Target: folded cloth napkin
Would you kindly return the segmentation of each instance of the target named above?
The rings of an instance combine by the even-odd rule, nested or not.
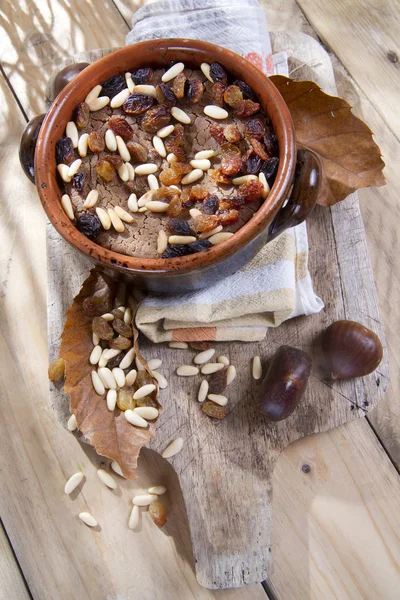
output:
[[[295,316],[315,314],[323,308],[323,301],[314,293],[308,267],[308,243],[306,225],[302,224],[283,233],[272,242],[268,244],[241,270],[207,289],[186,293],[166,296],[153,294],[145,298],[139,308],[136,319],[138,328],[153,342],[178,341],[224,340],[257,341],[264,338],[269,327],[275,327],[284,321]],[[265,13],[257,0],[161,0],[142,7],[133,15],[132,28],[125,39],[128,44],[150,39],[178,37],[184,37],[218,43],[244,56],[268,75],[278,71],[287,75],[287,60],[283,53],[273,56]]]

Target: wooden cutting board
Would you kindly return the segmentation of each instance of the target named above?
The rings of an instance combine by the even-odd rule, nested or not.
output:
[[[283,448],[300,437],[328,430],[354,419],[364,417],[379,401],[389,382],[387,352],[377,371],[367,377],[350,381],[329,381],[319,361],[318,337],[321,331],[333,321],[344,318],[360,321],[379,335],[385,348],[383,329],[380,322],[376,292],[357,194],[353,194],[343,202],[329,209],[316,207],[308,222],[310,257],[310,271],[316,292],[325,301],[325,309],[318,315],[293,319],[270,331],[264,341],[257,343],[216,343],[217,353],[226,355],[237,368],[238,376],[228,390],[229,401],[227,418],[217,422],[205,417],[196,398],[200,378],[179,378],[175,373],[177,365],[191,363],[195,352],[191,350],[175,350],[143,340],[141,347],[146,358],[158,357],[163,359],[162,371],[169,381],[169,387],[161,392],[160,400],[164,407],[151,448],[160,454],[171,441],[179,436],[185,440],[183,451],[170,460],[177,474],[185,502],[190,527],[197,579],[201,585],[212,589],[235,587],[262,581],[272,572],[271,543],[272,519],[272,474],[276,460]],[[259,384],[251,377],[251,358],[261,354],[264,370],[275,349],[282,344],[289,344],[311,352],[314,362],[312,374],[303,403],[288,420],[270,425],[258,416],[255,406]],[[64,242],[49,223],[47,232],[48,248],[48,323],[50,360],[56,358],[66,310],[79,290],[92,265]],[[274,52],[288,51],[290,71],[295,79],[312,79],[328,93],[335,94],[335,83],[329,56],[315,40],[303,34],[280,33],[273,36]],[[63,393],[52,387],[52,404],[64,426],[69,415],[68,400]],[[97,50],[76,55],[64,63],[96,60],[111,50]],[[120,556],[115,547],[115,561]]]

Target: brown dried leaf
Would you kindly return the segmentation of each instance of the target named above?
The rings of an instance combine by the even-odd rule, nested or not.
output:
[[[91,383],[91,372],[93,368],[88,360],[92,347],[92,317],[83,311],[83,304],[86,299],[93,296],[113,302],[118,286],[113,280],[93,269],[67,312],[60,349],[60,356],[65,362],[65,377],[64,390],[70,397],[70,411],[76,416],[78,427],[99,454],[117,462],[126,478],[136,478],[137,460],[141,447],[148,443],[155,432],[156,421],[150,422],[148,429],[140,429],[133,426],[125,419],[124,414],[117,409],[113,412],[108,411],[105,397],[96,394]],[[152,376],[138,348],[138,330],[133,325],[134,345],[139,359],[145,367],[146,371]],[[158,400],[158,386],[156,381],[152,379],[157,387],[153,393],[156,406],[161,410]]]
[[[350,105],[343,99],[325,94],[313,81],[295,81],[279,75],[270,77],[283,97],[290,110],[296,132],[297,147],[313,150],[320,158],[324,168],[323,184],[318,203],[326,206],[330,206],[342,200],[351,193],[360,188],[372,186],[381,186],[386,183],[382,171],[384,165],[378,145],[374,142],[371,129],[352,113]]]

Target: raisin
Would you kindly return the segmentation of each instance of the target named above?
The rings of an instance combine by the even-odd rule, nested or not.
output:
[[[138,389],[144,385],[153,383],[153,379],[150,374],[146,371],[144,370],[140,370],[142,371],[138,371],[137,376],[135,382],[135,388]]]
[[[101,317],[94,317],[92,321],[92,331],[98,335],[101,340],[109,340],[113,339],[114,331],[107,321]]]
[[[207,341],[197,341],[195,342],[189,342],[189,347],[200,352],[201,351],[207,350],[211,348],[211,343]]]
[[[194,185],[190,190],[190,199],[195,202],[199,201],[200,202],[204,200],[208,195],[208,190],[207,186],[200,184],[196,185]]]
[[[107,367],[111,369],[118,367],[119,367],[120,363],[124,357],[125,353],[124,352],[120,352],[119,354],[111,359],[107,362]],[[110,340],[110,345],[113,341],[114,340]],[[117,339],[119,338],[114,338]]]
[[[248,174],[258,174],[263,166],[263,162],[261,158],[255,153],[254,152],[250,152],[247,159],[245,163],[244,171]]]
[[[122,107],[126,113],[135,115],[140,114],[148,110],[154,103],[154,99],[150,96],[144,94],[134,93],[129,96],[125,102]]]
[[[173,91],[176,97],[176,98],[180,99],[184,98],[185,92],[186,75],[182,72],[178,74],[178,76],[174,79],[173,86]]]
[[[199,214],[194,219],[194,228],[197,233],[207,232],[212,230],[219,225],[219,218],[215,215],[211,215]]]
[[[141,68],[131,73],[134,82],[136,85],[143,84],[150,82],[152,78],[153,74],[153,70],[150,68]]]
[[[189,223],[183,219],[171,218],[167,223],[167,229],[172,233],[178,235],[190,235],[191,232],[190,229]]]
[[[122,336],[118,336],[120,337],[114,338],[109,342],[110,348],[114,349],[125,350],[129,349],[132,345],[132,341],[126,337]]]
[[[274,156],[278,155],[278,146],[276,138],[274,134],[270,132],[264,136],[264,144],[266,148],[269,155],[270,156]]]
[[[178,190],[174,189],[175,188],[165,187],[164,186],[154,191],[152,196],[152,200],[155,201],[170,202],[175,196],[179,196],[179,194]]]
[[[156,86],[156,98],[159,104],[169,107],[175,106],[177,102],[177,98],[171,88],[165,83],[161,83]]]
[[[190,80],[188,89],[187,94],[187,98],[189,103],[193,105],[199,103],[203,95],[204,89],[202,82],[198,80]]]
[[[177,175],[182,176],[189,173],[193,170],[191,166],[191,165],[188,164],[183,162],[173,162],[170,167]]]
[[[229,105],[230,107],[235,108],[243,101],[243,95],[239,87],[234,85],[231,85],[226,88],[224,95],[224,99],[225,103]]]
[[[112,130],[115,134],[120,136],[125,142],[129,141],[132,137],[133,131],[131,127],[128,122],[124,118],[120,117],[112,117],[107,124],[108,128]]]
[[[220,150],[222,155],[228,157],[240,157],[241,153],[239,148],[233,144],[229,143],[225,143],[221,145],[221,149]]]
[[[260,110],[260,105],[252,100],[247,99],[242,101],[235,109],[235,115],[241,118],[250,116],[256,113]]]
[[[83,191],[86,182],[87,176],[85,172],[77,172],[73,177],[72,186],[79,192]]]
[[[122,319],[114,318],[114,319],[111,323],[112,326],[115,331],[120,335],[127,338],[131,338],[133,334],[132,332],[132,328],[123,321]]]
[[[136,407],[136,402],[133,398],[134,390],[133,386],[130,387],[125,387],[118,389],[117,394],[117,406],[121,411],[132,410]]]
[[[224,133],[224,129],[221,125],[214,123],[213,122],[210,126],[209,131],[210,135],[220,144],[223,144],[225,141]]]
[[[202,411],[210,417],[218,419],[223,419],[226,415],[226,410],[224,406],[220,406],[216,404],[211,401],[206,401],[202,406]]]
[[[238,86],[241,91],[245,99],[249,99],[255,101],[256,101],[256,96],[254,92],[250,86],[246,83],[245,82],[240,80],[233,81],[233,85]]]
[[[263,164],[262,171],[267,179],[273,177],[276,173],[278,166],[279,162],[279,158],[275,157],[269,159]]]
[[[264,161],[268,160],[269,156],[267,153],[265,148],[262,143],[258,140],[254,138],[252,138],[249,140],[253,148],[255,153]]]
[[[119,93],[126,88],[126,82],[124,77],[120,75],[112,77],[108,79],[103,83],[101,92],[100,93],[101,96],[107,96],[111,99]]]
[[[211,91],[213,99],[214,104],[221,107],[224,105],[224,93],[226,88],[224,84],[220,82],[216,82],[218,83],[213,84]]]
[[[195,202],[191,199],[190,194],[191,196],[191,192],[190,188],[185,188],[182,192],[180,196],[181,203],[184,208],[189,208],[194,206]]]
[[[116,173],[114,166],[106,160],[100,159],[96,165],[96,172],[100,179],[108,183],[112,181],[115,177]]]
[[[265,134],[265,128],[264,124],[262,120],[257,118],[255,119],[249,119],[246,124],[246,136],[260,140]]]
[[[171,134],[165,139],[164,144],[167,151],[176,154],[179,160],[185,159],[183,148],[184,142],[184,127],[179,123],[175,125],[175,128]]]
[[[98,131],[94,131],[89,134],[88,142],[88,146],[91,151],[95,153],[100,153],[104,151],[105,145],[105,141],[103,136]]]
[[[206,214],[210,215],[215,214],[216,211],[218,207],[218,197],[216,196],[210,196],[204,201],[203,206],[203,212]]]
[[[166,168],[161,172],[159,176],[159,180],[163,185],[167,186],[176,184],[180,182],[181,178],[177,173],[170,168]]]
[[[64,375],[65,367],[65,363],[64,359],[60,358],[53,360],[53,362],[49,365],[48,372],[48,376],[49,380],[53,382],[57,381],[63,377]]]
[[[219,63],[215,62],[213,62],[210,66],[210,75],[211,79],[215,82],[221,82],[226,86],[228,82],[228,79],[227,74],[224,69]]]
[[[106,161],[110,163],[114,168],[118,169],[124,162],[121,156],[116,154],[114,155],[103,155],[101,159]]]
[[[152,399],[151,396],[146,396],[142,398],[141,398],[138,400],[136,402],[137,407],[152,407],[157,408],[157,402]]]
[[[179,195],[175,195],[172,199],[169,204],[169,206],[166,212],[169,217],[175,217],[179,216],[182,211],[182,203],[181,199]]]
[[[230,178],[227,175],[223,174],[220,168],[216,169],[210,169],[208,172],[210,177],[218,183],[225,184],[230,184],[231,182]]]
[[[206,239],[204,240],[197,240],[187,245],[188,249],[191,254],[200,252],[212,247],[212,243],[208,240]]]
[[[238,190],[239,194],[243,197],[246,203],[249,203],[258,200],[261,196],[263,192],[263,185],[260,181],[256,180],[249,180],[241,185]]]
[[[167,247],[167,248],[161,257],[165,259],[185,256],[186,255],[190,253],[190,250],[188,249],[188,245],[182,244],[175,244]]]
[[[242,136],[238,128],[235,124],[231,124],[227,126],[226,126],[224,130],[224,135],[226,140],[230,143],[234,143],[239,142]]]
[[[111,314],[113,314],[115,318],[122,319],[123,321],[124,316],[124,312],[119,309],[113,309],[111,312]]]
[[[165,508],[162,503],[157,500],[150,503],[149,508],[149,513],[151,518],[156,525],[160,528],[164,526],[167,521],[166,512]]]
[[[241,169],[242,165],[242,161],[241,156],[231,157],[223,156],[220,169],[222,174],[228,176],[232,176],[238,173]]]
[[[78,129],[82,129],[88,126],[90,115],[90,110],[89,105],[85,102],[80,102],[76,107],[74,111],[74,120]]]
[[[245,199],[241,196],[232,196],[228,198],[232,208],[238,209],[242,208],[246,202],[245,203]]]
[[[151,133],[155,133],[161,128],[169,124],[172,118],[168,107],[162,105],[149,109],[141,122],[141,126],[144,131]]]
[[[232,207],[232,205],[229,199],[225,198],[223,198],[219,200],[218,205],[218,213],[220,213],[222,211],[230,210]]]
[[[85,315],[92,317],[96,316],[100,316],[106,313],[111,309],[112,305],[112,301],[109,297],[91,296],[84,299],[82,305],[83,311]]]
[[[225,227],[237,222],[240,218],[240,214],[238,210],[234,209],[230,209],[226,210],[220,210],[216,213],[219,219],[222,226]]]
[[[101,232],[103,228],[99,219],[97,216],[89,213],[85,213],[78,217],[76,224],[77,229],[87,237],[90,239],[95,239]]]
[[[73,160],[74,156],[74,149],[72,139],[68,137],[64,136],[57,141],[56,146],[56,160],[57,164],[63,163],[68,164]]]
[[[127,148],[133,160],[141,164],[146,162],[147,160],[147,150],[141,144],[134,142],[128,142],[127,144]]]
[[[216,394],[221,394],[226,389],[227,385],[227,376],[226,374],[227,368],[225,368],[212,374],[208,380],[209,384],[209,393]]]

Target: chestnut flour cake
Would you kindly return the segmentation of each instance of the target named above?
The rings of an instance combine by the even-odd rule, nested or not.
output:
[[[58,140],[56,150],[57,168],[63,188],[61,203],[66,213],[80,231],[101,246],[125,255],[146,258],[171,258],[202,251],[229,238],[252,217],[268,194],[278,167],[278,146],[269,118],[261,111],[253,90],[244,82],[232,79],[218,63],[202,64],[201,70],[190,70],[180,62],[167,69],[142,68],[134,72],[117,75],[94,88],[76,108],[64,136]]]

